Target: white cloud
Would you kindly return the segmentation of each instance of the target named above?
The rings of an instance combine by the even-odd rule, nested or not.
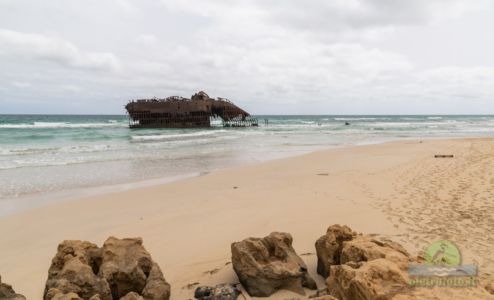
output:
[[[60,39],[37,34],[30,34],[4,29],[0,29],[0,54],[21,57],[36,60],[41,60],[53,62],[64,66],[77,68],[98,70],[113,71],[120,69],[120,63],[114,54],[110,53],[96,52],[87,52],[81,50],[71,43]]]

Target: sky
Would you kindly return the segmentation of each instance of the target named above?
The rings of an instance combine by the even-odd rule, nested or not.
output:
[[[131,99],[178,95],[187,97],[200,90],[206,91],[211,97],[227,97],[252,114],[494,114],[494,1],[483,0],[180,0],[0,0],[0,113],[29,114],[125,114],[124,105]]]

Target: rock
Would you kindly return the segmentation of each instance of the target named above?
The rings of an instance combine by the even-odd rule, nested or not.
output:
[[[1,276],[0,277],[0,299],[3,300],[26,300],[26,298],[22,295],[16,293],[12,287],[12,286],[5,283],[2,283]]]
[[[360,263],[360,267],[356,268],[345,264],[341,265],[335,265],[331,266],[331,271],[327,283],[329,294],[336,297],[341,300],[363,300],[378,299],[383,300],[390,299],[395,295],[403,291],[408,288],[406,273],[401,270],[395,263],[386,259],[380,258],[374,260]]]
[[[303,261],[296,253],[292,246],[292,238],[290,234],[274,232],[268,236],[263,238],[250,238],[231,244],[232,256],[232,265],[240,281],[250,296],[266,297],[283,288],[287,288],[298,291],[303,294],[303,286],[312,289],[317,289],[315,281],[308,274],[306,265]]]
[[[221,284],[214,287],[206,287],[208,286],[199,287],[195,290],[194,297],[200,300],[236,300],[240,294],[239,289],[235,285],[227,284]]]
[[[394,242],[386,240],[382,241],[377,240],[369,236],[362,235],[345,242],[341,250],[340,257],[340,264],[347,264],[351,262],[357,263],[369,261],[381,258],[384,258],[393,262],[402,270],[407,270],[409,261],[411,258],[407,251],[400,245]]]
[[[72,293],[84,299],[88,299],[98,294],[101,300],[111,300],[112,298],[108,283],[97,275],[101,261],[101,250],[94,244],[84,241],[64,241],[58,246],[57,253],[53,259],[48,272],[48,278],[45,286],[44,299],[72,299],[70,295]]]
[[[127,294],[123,297],[119,299],[121,300],[144,300],[144,298],[140,295],[135,292],[131,292]]]
[[[330,295],[322,295],[324,296],[319,296],[314,298],[310,298],[313,300],[340,300]]]
[[[328,295],[328,292],[327,287],[326,289],[318,290],[316,294],[309,296],[309,299],[316,300],[340,300],[330,295]]]
[[[318,266],[322,265],[321,270],[325,270],[329,265],[329,276],[326,281],[328,294],[340,300],[408,300],[425,299],[429,300],[446,299],[488,299],[493,300],[494,296],[487,293],[487,288],[475,287],[457,289],[421,287],[410,288],[409,284],[408,267],[409,262],[420,263],[421,259],[413,259],[401,245],[392,241],[377,239],[370,235],[355,234],[346,226],[333,225],[329,228],[327,233],[316,242],[318,258]]]
[[[84,300],[83,298],[79,297],[76,293],[70,292],[66,294],[62,292],[59,292],[54,295],[52,299],[55,300]],[[98,300],[101,299],[97,296],[94,296],[89,299],[90,300]],[[99,298],[94,298],[97,297]]]
[[[82,241],[65,241],[59,245],[57,253],[53,259],[50,267],[47,281],[45,287],[44,300],[87,299],[91,300],[136,299],[168,300],[170,295],[170,286],[165,280],[159,266],[152,260],[150,255],[142,245],[142,239],[138,238],[132,239],[118,239],[110,236],[100,249],[93,243]]]
[[[329,227],[325,235],[316,242],[316,247],[318,259],[318,273],[327,277],[328,294],[341,300],[380,299],[390,299],[395,295],[409,289],[407,268],[411,258],[407,251],[399,244],[389,240],[379,240],[369,235],[358,235],[346,226],[334,225]]]
[[[128,239],[118,239],[110,236],[105,242],[103,246],[102,261],[101,267],[99,271],[99,275],[108,282],[114,299],[118,299],[126,295],[131,292],[136,292],[147,299],[168,299],[170,294],[170,287],[165,280],[161,271],[158,265],[152,261],[150,254],[146,251],[142,245],[142,239],[138,238]]]
[[[327,230],[326,234],[317,240],[315,246],[318,259],[317,266],[317,273],[326,278],[329,276],[329,270],[331,265],[340,264],[340,256],[343,242],[350,240],[356,235],[350,228],[346,226],[336,225],[331,225]]]
[[[202,300],[207,300],[211,299],[213,292],[214,288],[213,287],[205,286],[199,286],[201,287],[197,287],[194,293],[194,298]]]

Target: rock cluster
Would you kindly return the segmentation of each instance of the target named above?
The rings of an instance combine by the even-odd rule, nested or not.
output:
[[[274,232],[263,238],[248,238],[240,242],[233,243],[231,246],[232,254],[232,263],[234,270],[243,286],[251,296],[264,297],[269,296],[280,289],[288,287],[293,290],[297,290],[302,294],[304,293],[303,286],[313,290],[317,288],[315,281],[309,275],[307,271],[307,267],[303,261],[296,253],[292,246],[292,238],[290,234]]]
[[[16,293],[12,287],[12,286],[2,282],[1,275],[0,278],[0,299],[5,300],[26,300],[26,298],[22,295]]]
[[[346,226],[332,225],[315,243],[317,258],[317,272],[326,278],[326,288],[319,290],[310,298],[316,300],[383,300],[448,299],[494,299],[494,286],[491,282],[487,286],[456,289],[410,288],[407,269],[410,262],[416,263],[420,262],[420,258],[412,258],[400,244],[384,239],[378,239],[371,235],[358,234]],[[65,241],[61,243],[49,269],[43,299],[50,300],[168,300],[170,296],[170,286],[166,281],[160,269],[143,246],[141,238],[120,239],[110,236],[101,247],[86,241]],[[233,268],[243,286],[250,296],[259,297],[268,297],[280,289],[288,289],[304,295],[304,288],[317,289],[316,283],[309,275],[305,264],[292,247],[293,237],[287,233],[274,232],[263,238],[249,238],[231,245]],[[195,290],[194,297],[199,300],[237,300],[241,294],[238,284],[221,284],[214,287],[201,286]],[[11,286],[0,282],[0,300],[25,300],[24,296],[15,293]]]
[[[212,287],[205,286],[199,287],[195,290],[194,297],[199,300],[236,300],[240,294],[240,290],[234,285],[228,284],[219,284],[218,286]]]
[[[406,271],[411,257],[402,246],[391,241],[381,241],[367,235],[358,235],[346,226],[334,225],[329,227],[325,235],[316,241],[316,250],[318,258],[318,273],[327,278],[328,293],[341,300],[376,299],[389,299],[408,288],[408,279]]]
[[[318,273],[326,277],[327,291],[328,295],[341,300],[377,300],[456,299],[494,299],[485,289],[478,287],[455,289],[412,288],[408,285],[409,279],[407,270],[410,262],[418,263],[417,259],[411,257],[401,245],[392,241],[377,239],[370,235],[357,234],[346,226],[334,225],[329,227],[325,235],[316,241],[316,249],[318,260]]]
[[[85,241],[65,241],[61,243],[49,269],[44,295],[44,300],[67,299],[79,299],[102,300],[125,299],[123,300],[140,299],[167,300],[170,296],[170,286],[166,281],[158,265],[152,260],[150,255],[142,245],[142,239],[136,238],[118,239],[110,236],[105,242],[102,248],[98,248],[95,244]]]

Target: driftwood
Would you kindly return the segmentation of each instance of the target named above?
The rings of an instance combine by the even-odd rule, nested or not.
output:
[[[446,155],[437,154],[433,157],[438,158],[452,158],[455,156],[453,155],[448,155],[450,154]]]

